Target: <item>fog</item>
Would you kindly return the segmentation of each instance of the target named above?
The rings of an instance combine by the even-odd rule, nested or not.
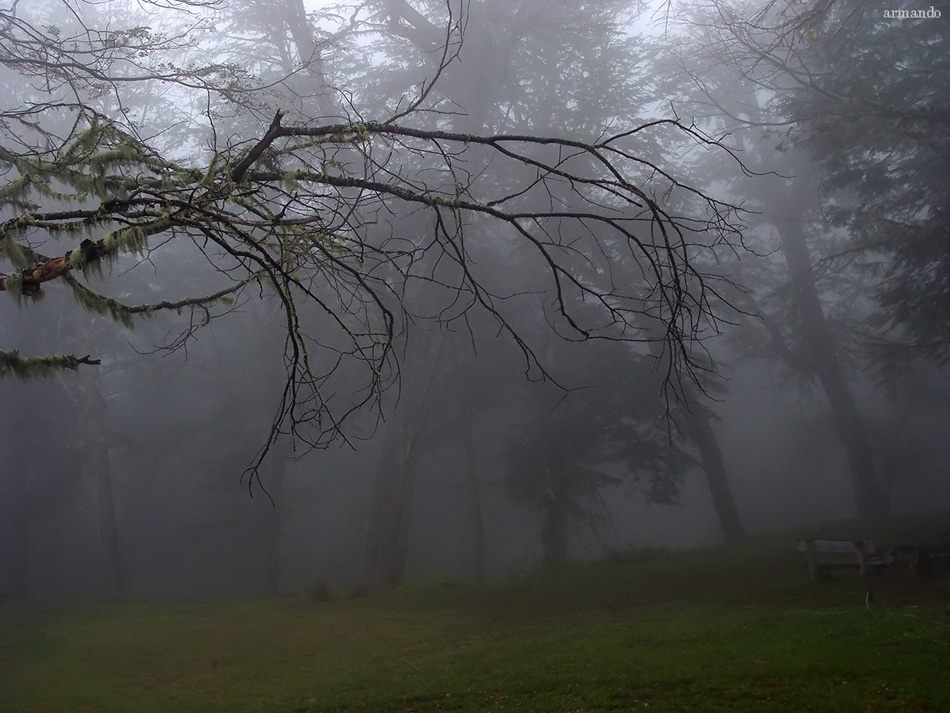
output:
[[[950,250],[947,246],[948,101],[944,19],[887,17],[872,3],[672,2],[656,7],[619,0],[380,0],[341,4],[274,1],[67,4],[37,0],[0,8],[0,220],[0,596],[5,600],[357,595],[414,581],[462,582],[526,578],[539,569],[653,548],[690,549],[833,521],[901,522],[950,511]]]

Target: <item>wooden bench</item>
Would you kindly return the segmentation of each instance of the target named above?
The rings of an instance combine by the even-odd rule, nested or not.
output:
[[[884,557],[870,540],[846,540],[804,539],[798,541],[798,549],[804,553],[812,578],[818,582],[827,581],[832,570],[839,569],[857,570],[863,578],[873,569],[887,564]]]

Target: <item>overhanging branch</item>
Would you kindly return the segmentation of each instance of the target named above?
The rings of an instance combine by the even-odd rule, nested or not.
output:
[[[98,365],[102,362],[97,359],[93,359],[88,355],[81,357],[73,355],[60,355],[36,357],[23,357],[17,350],[6,350],[0,349],[0,377],[12,374],[20,378],[50,377],[64,369],[76,370],[80,365]]]

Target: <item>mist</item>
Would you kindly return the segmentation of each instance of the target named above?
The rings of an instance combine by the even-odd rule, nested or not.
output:
[[[909,522],[950,512],[950,251],[947,246],[948,83],[943,19],[887,18],[871,4],[666,3],[658,8],[620,0],[381,0],[348,4],[286,2],[80,3],[71,14],[63,3],[45,0],[0,8],[0,82],[3,86],[0,199],[0,596],[5,601],[358,596],[411,583],[525,580],[540,570],[642,550],[687,550],[830,522]]]

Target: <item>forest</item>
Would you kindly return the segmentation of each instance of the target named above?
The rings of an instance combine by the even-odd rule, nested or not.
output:
[[[938,17],[892,16],[869,0],[352,0],[4,0],[0,17],[0,599],[35,602],[165,597],[232,597],[334,591],[371,592],[426,579],[466,582],[524,577],[539,568],[621,556],[631,549],[685,550],[813,523],[917,518],[950,512],[950,79],[946,22]]]

